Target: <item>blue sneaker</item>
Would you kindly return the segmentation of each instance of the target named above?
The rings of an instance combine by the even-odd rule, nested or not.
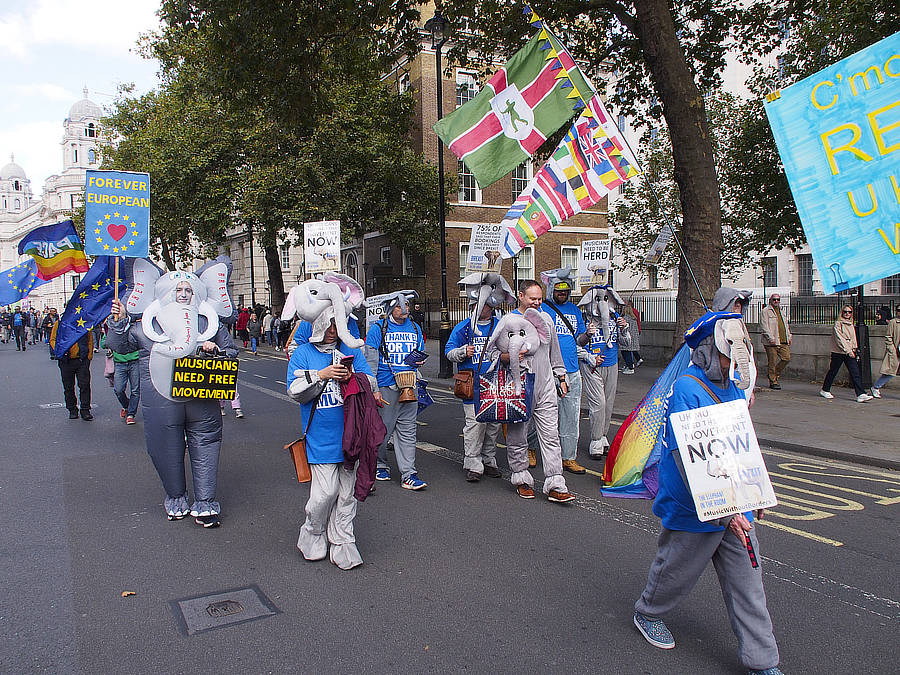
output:
[[[420,490],[427,487],[427,483],[421,480],[416,473],[412,473],[402,481],[402,487],[409,490]]]
[[[782,671],[777,667],[773,667],[768,669],[760,670],[750,670],[748,675],[784,675]]]
[[[635,625],[648,642],[654,646],[663,649],[673,649],[675,646],[675,640],[671,633],[662,620],[658,619],[652,619],[637,612],[635,612],[633,621]]]
[[[390,481],[391,479],[390,470],[387,468],[376,468],[375,481]]]

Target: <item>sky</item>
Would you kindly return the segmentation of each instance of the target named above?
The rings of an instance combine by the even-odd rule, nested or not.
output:
[[[136,94],[145,93],[158,85],[158,64],[137,55],[136,44],[139,35],[158,28],[158,0],[87,0],[32,0],[15,4],[0,0],[0,60],[4,67],[0,82],[0,166],[6,165],[12,153],[29,178],[35,198],[40,198],[45,178],[63,171],[62,152],[63,122],[73,104],[83,98],[83,88],[88,87],[88,98],[106,110],[111,106],[121,84],[134,83]]]

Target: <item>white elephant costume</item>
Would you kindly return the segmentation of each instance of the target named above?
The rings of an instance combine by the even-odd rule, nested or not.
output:
[[[231,259],[221,256],[192,273],[184,271],[164,272],[144,258],[127,259],[125,273],[128,291],[123,301],[127,315],[118,320],[110,319],[108,341],[114,351],[140,351],[141,398],[147,449],[166,491],[165,510],[170,520],[182,519],[189,513],[206,527],[217,526],[220,505],[216,498],[218,462],[222,438],[222,421],[217,400],[174,399],[171,394],[174,360],[192,355],[207,341],[213,342],[226,356],[235,357],[238,352],[222,320],[231,318],[235,310],[228,293],[228,281],[231,271]],[[193,485],[193,502],[189,501],[185,475],[184,459],[185,449],[189,453]],[[176,302],[176,291],[179,287],[180,298]]]
[[[556,382],[566,374],[555,330],[548,317],[537,310],[529,308],[522,314],[517,309],[501,318],[486,347],[486,358],[490,358],[494,367],[503,367],[500,361],[501,354],[509,353],[509,366],[514,381],[518,382],[521,370],[535,375],[532,417],[540,442],[545,479],[542,491],[553,499],[552,493],[565,495],[566,499],[553,501],[571,501],[562,470],[561,450],[558,432],[558,399]],[[506,437],[508,462],[511,473],[510,481],[515,486],[523,485],[533,488],[534,480],[528,468],[527,435],[529,423],[507,424]],[[519,355],[522,350],[528,353],[519,360]]]
[[[353,278],[339,273],[327,272],[319,279],[309,279],[294,287],[287,296],[281,316],[282,321],[292,321],[296,318],[300,319],[287,346],[287,353],[289,358],[296,347],[309,341],[312,331],[312,322],[307,317],[312,316],[328,307],[332,307],[340,295],[346,320],[347,334],[340,338],[345,341],[348,335],[362,345],[357,319],[354,312],[364,306],[365,298],[363,290],[359,283]]]
[[[587,396],[591,434],[589,457],[599,461],[610,445],[607,435],[611,420],[617,387],[618,371],[618,342],[620,333],[627,336],[628,328],[620,329],[616,322],[619,317],[615,309],[625,303],[612,287],[606,285],[590,287],[577,304],[582,307],[587,317],[589,326],[594,328],[593,333],[579,336],[579,357],[584,392]],[[598,357],[602,357],[601,365],[597,365]]]
[[[747,340],[751,340],[745,323],[746,311],[752,296],[752,292],[745,290],[740,290],[729,287],[720,287],[714,295],[710,309],[714,312],[734,312],[734,305],[738,304],[740,308],[741,320],[744,334]],[[744,391],[745,397],[749,401],[753,393],[757,377],[757,369],[752,349],[751,349],[748,369],[749,384],[741,387]]]

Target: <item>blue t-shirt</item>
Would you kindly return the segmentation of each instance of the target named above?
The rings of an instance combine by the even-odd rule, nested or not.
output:
[[[561,314],[565,316],[575,333],[574,336],[558,313],[551,308],[546,301],[541,306],[541,310],[548,315],[555,326],[561,353],[567,373],[574,373],[578,371],[577,345],[575,338],[586,331],[585,323],[581,312],[574,303],[554,304]]]
[[[723,390],[708,380],[700,368],[692,363],[681,377],[677,379],[669,397],[659,469],[659,489],[652,508],[654,514],[660,518],[663,526],[670,530],[694,532],[716,532],[725,529],[711,522],[700,522],[690,491],[679,469],[675,456],[679,451],[669,417],[673,413],[713,405],[717,403],[696,380],[685,376],[690,374],[701,380],[724,402],[742,399],[744,393],[729,381],[728,389]],[[750,520],[754,520],[750,512],[743,514]]]
[[[307,344],[312,334],[312,323],[305,321],[301,321],[298,326],[295,332],[293,341],[295,345]],[[347,326],[349,332],[353,337],[360,338],[360,333],[357,320],[348,317]]]
[[[585,348],[592,355],[601,355],[604,357],[601,365],[603,367],[616,365],[618,361],[618,328],[616,321],[619,315],[615,312],[611,312],[609,320],[609,332],[610,338],[608,343],[604,340],[602,331],[599,327],[594,333]]]
[[[456,348],[463,347],[471,343],[475,349],[474,354],[458,364],[457,371],[467,370],[474,371],[478,363],[489,336],[500,320],[492,317],[490,321],[483,324],[477,323],[473,332],[469,318],[455,325],[446,343],[445,354]],[[485,373],[491,365],[491,360],[486,355],[481,364],[479,373]],[[464,400],[464,403],[472,403],[472,400]]]
[[[306,438],[308,461],[312,464],[341,463],[344,459],[342,446],[344,426],[343,398],[340,392],[340,384],[334,380],[328,380],[320,397]],[[323,353],[310,343],[305,343],[295,349],[288,364],[287,377],[288,389],[295,378],[295,370],[320,370],[334,363],[334,352]],[[354,357],[353,366],[354,371],[367,374],[371,372],[365,359],[360,350],[347,347],[339,343],[338,349],[342,355]],[[314,399],[301,405],[301,427],[305,431]]]
[[[407,355],[415,349],[424,351],[424,340],[420,328],[409,318],[403,323],[398,325],[386,317],[372,324],[367,334],[366,345],[378,351],[378,365],[376,379],[379,387],[394,385],[395,381],[393,373],[414,370],[416,369],[403,362]],[[385,339],[385,347],[391,362],[389,367],[380,348],[382,339],[382,331],[386,321],[387,328]]]
[[[13,326],[24,326],[24,320],[23,316],[21,312],[16,312],[13,317]]]

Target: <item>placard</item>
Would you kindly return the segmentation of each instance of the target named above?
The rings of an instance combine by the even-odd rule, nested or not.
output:
[[[502,224],[484,223],[475,223],[472,228],[467,256],[465,263],[466,274],[477,272],[500,272],[502,261],[500,250],[500,244],[504,228]]]
[[[745,399],[736,400],[686,411],[671,413],[670,418],[687,479],[699,519],[704,522],[739,513],[775,506],[777,502],[761,453]]]
[[[177,399],[201,399],[234,400],[236,392],[239,359],[232,358],[197,357],[186,357],[175,360],[174,365],[171,396]]]
[[[643,261],[644,265],[657,266],[661,260],[664,252],[668,245],[673,240],[673,234],[671,229],[668,224],[664,224],[657,237],[645,255]]]
[[[324,271],[340,271],[340,230],[341,224],[339,220],[331,220],[304,223],[304,251],[305,273],[310,276]]]
[[[393,293],[390,294],[383,294],[366,297],[365,301],[366,311],[366,329],[367,333],[373,323],[381,319],[384,315],[384,311],[383,302],[388,298],[394,295]]]
[[[900,33],[896,33],[817,73],[767,97],[765,109],[824,291],[830,294],[900,273],[900,188]]]
[[[603,284],[607,281],[611,257],[612,239],[601,239],[599,240],[586,240],[581,243],[580,254],[577,276],[579,285],[583,287]]]
[[[84,250],[86,254],[128,257],[147,257],[149,253],[150,183],[149,174],[132,172],[87,170],[85,180],[85,229]]]

